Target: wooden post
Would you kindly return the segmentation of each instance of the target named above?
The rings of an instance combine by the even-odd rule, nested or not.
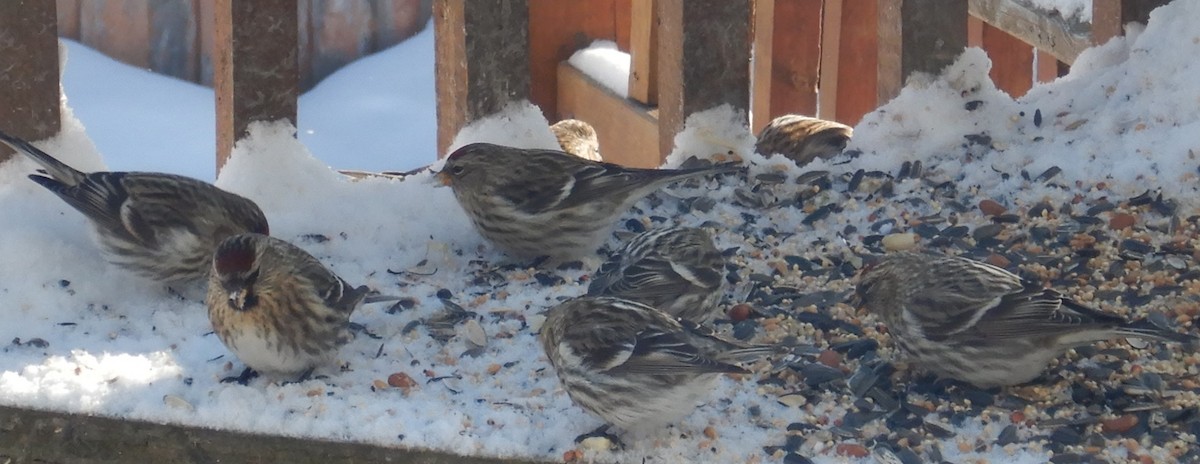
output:
[[[1036,72],[1036,78],[1037,82],[1049,82],[1054,80],[1060,76],[1060,68],[1061,62],[1048,52],[1038,49],[1036,52],[1037,61]]]
[[[843,3],[841,19],[842,28],[839,37],[839,55],[836,82],[837,101],[834,115],[831,119],[853,126],[865,115],[878,107],[878,101],[875,94],[876,88],[878,60],[874,51],[878,49],[877,22],[878,9],[876,1],[864,0],[850,0]]]
[[[630,41],[629,53],[631,57],[628,92],[628,97],[641,103],[651,106],[656,105],[658,97],[657,78],[657,18],[655,12],[654,0],[640,0],[632,3]]]
[[[0,0],[0,70],[0,129],[15,136],[30,140],[40,140],[56,135],[60,129],[59,56],[58,52],[56,3],[52,1],[38,0]],[[13,156],[13,151],[3,144],[0,148],[0,163]]]
[[[215,7],[214,48],[214,82],[217,111],[217,173],[229,157],[236,141],[246,136],[249,123],[256,121],[288,120],[294,126],[296,122],[298,87],[297,43],[298,31],[298,17],[297,0],[216,0]]]
[[[1033,86],[1033,47],[1021,40],[997,28],[987,24],[982,24],[982,45],[992,61],[992,65],[989,75],[998,88],[1004,91],[1014,98],[1022,96]]]
[[[731,104],[734,108],[749,113],[751,0],[657,0],[656,4],[661,22],[658,35],[659,51],[659,115],[660,153],[664,158],[673,150],[675,136],[683,127],[688,115],[724,104]]]
[[[1122,35],[1124,25],[1131,22],[1145,23],[1148,19],[1149,13],[1157,7],[1167,4],[1170,0],[1092,0],[1092,33],[1093,43],[1097,45],[1105,43],[1111,38]]]
[[[523,72],[516,69],[506,70],[500,75],[519,72],[530,76],[528,96],[524,96],[540,107],[549,120],[553,120],[559,114],[557,100],[557,69],[559,62],[569,59],[574,52],[591,44],[594,40],[605,39],[620,42],[620,36],[628,35],[629,23],[618,34],[618,5],[625,2],[613,0],[523,0],[512,4],[528,2],[527,13],[521,20],[528,30],[527,39],[527,63]],[[481,8],[486,4],[498,0],[466,0],[467,8]],[[624,15],[628,18],[630,6],[626,2]]]
[[[459,130],[474,120],[501,111],[507,103],[530,98],[529,6],[525,0],[436,0],[434,4],[435,54],[439,156],[443,157]]]
[[[840,59],[842,54],[841,39],[843,0],[825,0],[822,14],[821,39],[820,86],[818,110],[817,116],[823,119],[836,120]]]
[[[878,102],[883,103],[897,96],[907,77],[914,72],[938,73],[964,50],[967,40],[968,4],[963,1],[923,0],[879,0],[878,11]]]
[[[817,111],[817,93],[821,56],[821,30],[822,0],[754,0],[754,74],[752,96],[752,129],[756,134],[774,118],[789,113],[815,115]]]

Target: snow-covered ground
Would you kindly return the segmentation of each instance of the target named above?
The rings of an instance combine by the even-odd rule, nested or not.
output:
[[[341,350],[338,366],[317,372],[328,377],[285,386],[260,378],[245,386],[218,382],[242,367],[212,334],[202,303],[104,264],[81,215],[24,177],[35,167],[23,158],[0,167],[0,308],[6,309],[0,340],[13,340],[0,355],[0,403],[249,431],[444,450],[459,453],[561,460],[577,436],[600,424],[569,401],[535,343],[540,311],[586,290],[588,270],[497,267],[504,259],[476,235],[448,189],[434,187],[428,172],[406,178],[349,180],[327,167],[402,170],[434,161],[431,42],[428,33],[342,70],[301,100],[300,140],[285,125],[258,125],[238,147],[216,184],[253,199],[265,210],[273,234],[305,248],[350,282],[410,297],[403,306],[365,306],[352,317],[381,338],[359,337]],[[1037,87],[1016,101],[993,87],[983,52],[971,49],[937,81],[909,89],[858,124],[848,155],[799,168],[785,160],[752,154],[753,138],[726,108],[691,117],[668,164],[731,152],[751,163],[750,177],[676,186],[637,205],[621,230],[664,223],[716,226],[719,249],[736,248],[733,299],[752,295],[761,318],[749,327],[759,342],[789,334],[821,346],[869,338],[880,339],[880,357],[894,356],[874,320],[839,301],[790,306],[792,299],[768,302],[756,288],[788,289],[809,296],[848,289],[838,264],[873,249],[877,235],[921,230],[936,217],[977,231],[993,223],[974,206],[988,198],[1022,217],[1042,201],[1055,206],[1031,222],[1066,226],[1073,216],[1108,218],[1118,213],[1136,216],[1136,226],[1111,232],[1119,239],[1198,244],[1195,221],[1171,224],[1198,214],[1196,154],[1200,141],[1200,3],[1180,1],[1155,12],[1148,27],[1081,55],[1069,76]],[[670,429],[626,439],[627,451],[586,451],[600,462],[804,462],[845,462],[869,447],[881,420],[851,429],[850,413],[863,409],[845,389],[806,384],[819,372],[800,368],[786,374],[719,381],[711,401]],[[213,144],[211,91],[124,67],[73,44],[67,74],[63,134],[38,145],[81,169],[158,170],[211,178]],[[1029,421],[1004,408],[952,418],[943,408],[959,404],[916,388],[904,400],[934,407],[917,420],[939,424],[954,436],[923,435],[924,443],[902,440],[927,460],[935,444],[948,462],[1045,462],[1055,447],[1036,438],[1057,430],[1039,414],[1077,412],[1069,381],[1079,368],[1099,361],[1077,353],[1055,367],[1044,398],[1019,410]],[[1195,387],[1176,381],[1197,376],[1200,355],[1151,343],[1149,350],[1131,349],[1121,363],[1159,374],[1177,391],[1172,407],[1197,408]],[[527,106],[515,105],[502,117],[478,124],[455,141],[492,140],[527,146],[548,144],[546,121]],[[1107,445],[1100,452],[1107,457],[1146,456],[1160,463],[1184,458],[1189,434],[1179,431],[1171,447],[1153,438]],[[1095,297],[1101,308],[1141,315],[1170,308],[1165,298],[1194,298],[1195,278],[1167,297],[1150,292],[1153,286],[1128,276],[1118,289],[1153,294],[1155,304],[1139,307]],[[1149,189],[1176,203],[1170,213],[1121,203],[1112,210],[1091,208],[1106,198],[1117,204]],[[879,193],[883,178],[853,173],[879,171],[895,175],[906,160],[925,166],[918,178],[893,177],[893,198]],[[489,336],[486,348],[472,353],[462,333],[465,319],[476,319]],[[995,252],[1016,257],[1037,253],[1029,241]],[[818,315],[859,330],[812,329]],[[856,372],[859,360],[834,358],[837,373]],[[388,386],[394,373],[413,378],[416,386]],[[779,401],[788,392],[804,393],[801,405]],[[996,446],[1011,425],[1017,442]],[[1194,333],[1191,318],[1169,316]],[[454,314],[445,299],[475,314]],[[695,197],[711,197],[716,203],[702,209]],[[1165,257],[1146,257],[1147,269]],[[1023,233],[1009,228],[996,237]]]

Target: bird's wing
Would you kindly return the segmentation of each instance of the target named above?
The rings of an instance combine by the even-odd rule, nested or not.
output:
[[[366,286],[354,287],[325,266],[318,260],[310,254],[298,248],[290,249],[286,252],[291,255],[291,259],[296,263],[295,270],[298,276],[302,277],[312,283],[320,298],[331,308],[347,314],[353,312],[369,291]]]
[[[1005,296],[998,304],[985,314],[971,332],[973,336],[979,336],[991,339],[1015,339],[1031,337],[1057,335],[1080,329],[1112,327],[1126,323],[1124,319],[1118,316],[1102,312],[1071,300],[1053,289],[1041,289],[1031,285],[1022,291]]]
[[[632,344],[629,357],[620,366],[615,366],[612,370],[625,372],[656,375],[694,374],[709,373],[740,373],[745,371],[734,365],[716,360],[695,345],[688,334],[681,330],[665,331],[650,327],[636,334]]]
[[[969,259],[953,257],[940,257],[929,262],[920,272],[926,275],[915,277],[926,286],[914,290],[909,297],[912,304],[905,308],[905,317],[910,317],[919,324],[927,335],[935,337],[952,336],[976,326],[979,321],[997,308],[1005,297],[1022,291],[1026,288],[1019,277],[1001,268]]]

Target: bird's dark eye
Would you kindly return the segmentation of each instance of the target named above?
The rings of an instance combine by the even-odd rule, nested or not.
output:
[[[463,166],[459,165],[457,166],[453,166],[450,170],[452,175],[461,175],[464,171],[465,170]]]

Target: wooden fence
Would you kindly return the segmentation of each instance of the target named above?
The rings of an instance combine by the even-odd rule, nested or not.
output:
[[[786,113],[813,114],[851,124],[899,92],[905,76],[917,71],[937,72],[971,43],[983,45],[997,63],[992,74],[1001,88],[1019,96],[1034,82],[1033,56],[1040,56],[1038,78],[1056,77],[1082,49],[1119,34],[1123,23],[1143,20],[1162,0],[1093,0],[1093,23],[1085,25],[1032,9],[1019,0],[513,0],[435,0],[434,10],[440,154],[463,126],[516,100],[530,99],[552,119],[575,116],[595,124],[609,161],[649,167],[660,163],[688,114],[724,103],[746,111],[757,129],[774,116]],[[301,3],[317,0],[201,0],[193,6],[210,2],[213,13],[213,77],[217,94],[218,168],[251,120],[294,120],[299,89]],[[0,124],[15,135],[36,140],[58,132],[57,46],[55,42],[56,2],[24,0],[0,2],[0,45],[0,62],[11,63],[1,77],[12,85],[0,86]],[[629,98],[616,96],[563,61],[595,39],[612,39],[632,56]]]

